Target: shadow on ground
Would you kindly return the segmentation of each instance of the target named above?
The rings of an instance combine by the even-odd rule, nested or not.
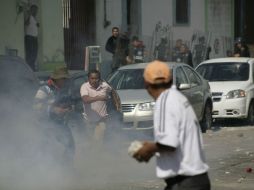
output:
[[[212,126],[210,130],[214,132],[220,131],[222,128],[233,127],[237,128],[250,126],[247,121],[246,121],[239,119],[222,119],[224,120],[220,119],[222,120],[214,120]]]

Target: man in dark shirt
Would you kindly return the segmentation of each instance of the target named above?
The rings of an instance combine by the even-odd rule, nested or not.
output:
[[[137,36],[133,36],[130,44],[129,47],[128,55],[126,59],[127,59],[127,63],[129,64],[136,63],[140,63],[144,62],[144,53],[145,45],[144,47],[142,40],[141,42]]]
[[[112,71],[110,72],[113,72],[119,68],[119,67],[127,64],[126,57],[128,54],[129,39],[127,33],[124,33],[120,34],[119,32],[119,28],[117,27],[113,27],[112,30],[112,36],[108,38],[107,42],[106,43],[105,49],[113,55],[113,58],[111,66]]]
[[[192,59],[192,55],[188,48],[187,48],[186,44],[182,44],[180,48],[179,53],[178,51],[175,55],[174,53],[173,60],[173,61],[178,62],[182,62],[187,64],[192,67],[193,67]]]
[[[119,36],[119,28],[117,27],[113,27],[112,30],[112,36],[109,37],[106,43],[105,47],[106,51],[107,51],[112,54],[113,58],[113,62],[111,66],[113,72],[114,69],[115,71],[114,57],[116,52],[117,44]]]
[[[250,54],[248,46],[246,45],[244,39],[243,39],[240,37],[238,37],[235,41],[234,53],[234,57],[250,57]]]
[[[106,52],[107,51],[114,55],[115,53],[117,41],[117,39],[119,36],[119,28],[117,27],[113,27],[112,30],[112,36],[109,37],[106,43],[105,50],[106,48]]]

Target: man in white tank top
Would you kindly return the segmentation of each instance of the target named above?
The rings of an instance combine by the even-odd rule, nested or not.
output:
[[[38,49],[38,30],[39,24],[36,19],[36,16],[38,11],[38,7],[35,5],[31,5],[28,17],[27,18],[25,21],[25,51],[26,61],[27,63],[32,69],[34,72],[36,69],[36,65],[35,65],[37,57]]]
[[[174,188],[178,190],[210,190],[210,181],[207,172],[209,167],[206,163],[203,150],[201,133],[199,123],[194,112],[192,107],[186,97],[174,87],[171,88],[172,82],[172,76],[171,71],[167,64],[159,61],[153,61],[145,67],[144,75],[145,83],[148,93],[156,100],[154,114],[154,130],[155,142],[143,142],[142,148],[137,151],[133,156],[140,162],[148,162],[152,156],[156,155],[157,163],[156,170],[158,178],[164,179],[167,185],[166,190],[170,190]]]

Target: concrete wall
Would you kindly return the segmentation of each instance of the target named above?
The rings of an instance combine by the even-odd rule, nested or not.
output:
[[[200,31],[205,32],[205,7],[204,0],[196,0],[194,1],[190,0],[190,25],[188,26],[177,26],[173,27],[173,35],[174,39],[176,39],[180,38],[187,41],[190,41],[192,34],[196,31]],[[173,13],[173,10],[172,11]],[[173,17],[173,14],[172,15]]]
[[[193,31],[198,30],[204,31],[205,29],[205,17],[204,2],[205,1],[201,0],[190,1],[190,7],[191,5],[190,14],[190,25],[186,26],[175,26],[173,25],[173,21],[174,5],[173,0],[142,0],[142,31],[144,36],[151,36],[153,31],[154,31],[156,25],[160,20],[163,26],[164,26],[168,25],[172,27],[173,34],[173,38],[176,39],[181,38],[185,40],[190,40]]]
[[[122,26],[122,1],[120,0],[107,0],[107,4],[106,8],[107,14],[107,20],[110,21],[110,25],[108,25],[105,29],[104,26],[104,1],[100,0],[96,0],[96,44],[100,46],[101,46],[101,54],[102,58],[101,69],[102,78],[104,78],[111,72],[111,68],[112,54],[108,53],[105,49],[105,45],[107,40],[112,34],[112,27],[116,26],[120,28],[121,30]]]
[[[207,0],[206,8],[207,10],[206,17],[207,31],[211,32],[211,38],[210,42],[212,49],[211,53],[211,57],[225,57],[226,55],[226,51],[229,50],[233,51],[234,27],[234,1],[232,0],[226,0],[222,1],[218,0]]]
[[[38,60],[39,64],[46,62],[63,62],[64,60],[63,50],[64,50],[63,32],[62,21],[62,5],[61,0],[45,0],[41,1],[37,0],[31,0],[30,3],[34,3],[38,5],[39,9],[37,17],[39,24],[40,22],[39,35],[39,45]],[[19,1],[13,0],[0,0],[0,22],[1,26],[0,35],[0,54],[5,54],[5,48],[18,49],[18,55],[24,58],[24,16],[23,12],[17,14],[16,6]],[[24,0],[23,2],[29,2]]]
[[[63,25],[63,18],[62,1],[60,0],[42,0],[40,4],[40,36],[39,41],[41,49],[41,58],[43,63],[62,62],[64,62],[64,46]]]
[[[198,30],[203,32],[210,31],[212,32],[214,36],[233,36],[233,0],[226,0],[222,1],[218,0],[190,0],[191,9],[190,10],[190,25],[186,26],[173,26],[174,0],[141,0],[140,10],[141,16],[141,36],[152,36],[155,26],[158,21],[161,21],[163,26],[168,25],[172,27],[172,31],[173,40],[180,38],[189,41],[193,32]],[[40,22],[39,35],[39,63],[50,62],[63,62],[64,58],[63,54],[64,50],[63,29],[62,24],[63,20],[62,15],[62,0],[30,0],[30,2],[34,2],[39,6],[38,21]],[[0,53],[5,54],[5,47],[19,50],[17,54],[24,58],[24,15],[22,13],[17,16],[16,7],[16,0],[0,0],[0,21],[1,25],[0,36]],[[111,36],[111,30],[113,26],[118,26],[124,33],[127,27],[125,22],[126,16],[125,5],[124,0],[107,0],[107,20],[110,21],[110,25],[104,28],[104,5],[102,0],[96,0],[96,44],[101,46],[102,60],[105,61],[112,59],[111,54],[105,51],[105,44],[108,37]]]
[[[16,49],[17,49],[18,53],[19,56],[24,57],[24,18],[23,13],[17,14],[16,5],[16,0],[0,0],[0,24],[1,28],[0,33],[0,54],[5,54],[5,48]]]
[[[142,21],[142,32],[144,36],[152,36],[152,32],[154,31],[156,25],[160,20],[163,26],[168,25],[166,24],[172,25],[172,0],[155,0],[157,1],[151,0],[142,0],[141,6],[142,16],[141,15]]]
[[[107,20],[110,21],[110,25],[105,28],[104,27],[104,5],[102,0],[96,0],[96,40],[97,44],[101,46],[102,60],[111,60],[113,56],[109,53],[105,51],[105,45],[107,40],[112,34],[111,29],[112,31],[112,27],[116,26],[120,28],[121,30],[122,26],[121,24],[122,22],[122,1],[120,0],[107,0],[107,4],[106,8],[107,12]]]

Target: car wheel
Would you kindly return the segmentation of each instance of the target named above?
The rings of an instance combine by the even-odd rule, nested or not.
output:
[[[248,122],[250,125],[254,125],[254,103],[253,100],[250,104],[248,114],[248,119],[247,117]]]
[[[206,103],[204,110],[203,116],[202,120],[200,124],[201,125],[201,129],[202,133],[205,133],[207,129],[210,129],[212,125],[212,108],[210,104],[208,103]]]

